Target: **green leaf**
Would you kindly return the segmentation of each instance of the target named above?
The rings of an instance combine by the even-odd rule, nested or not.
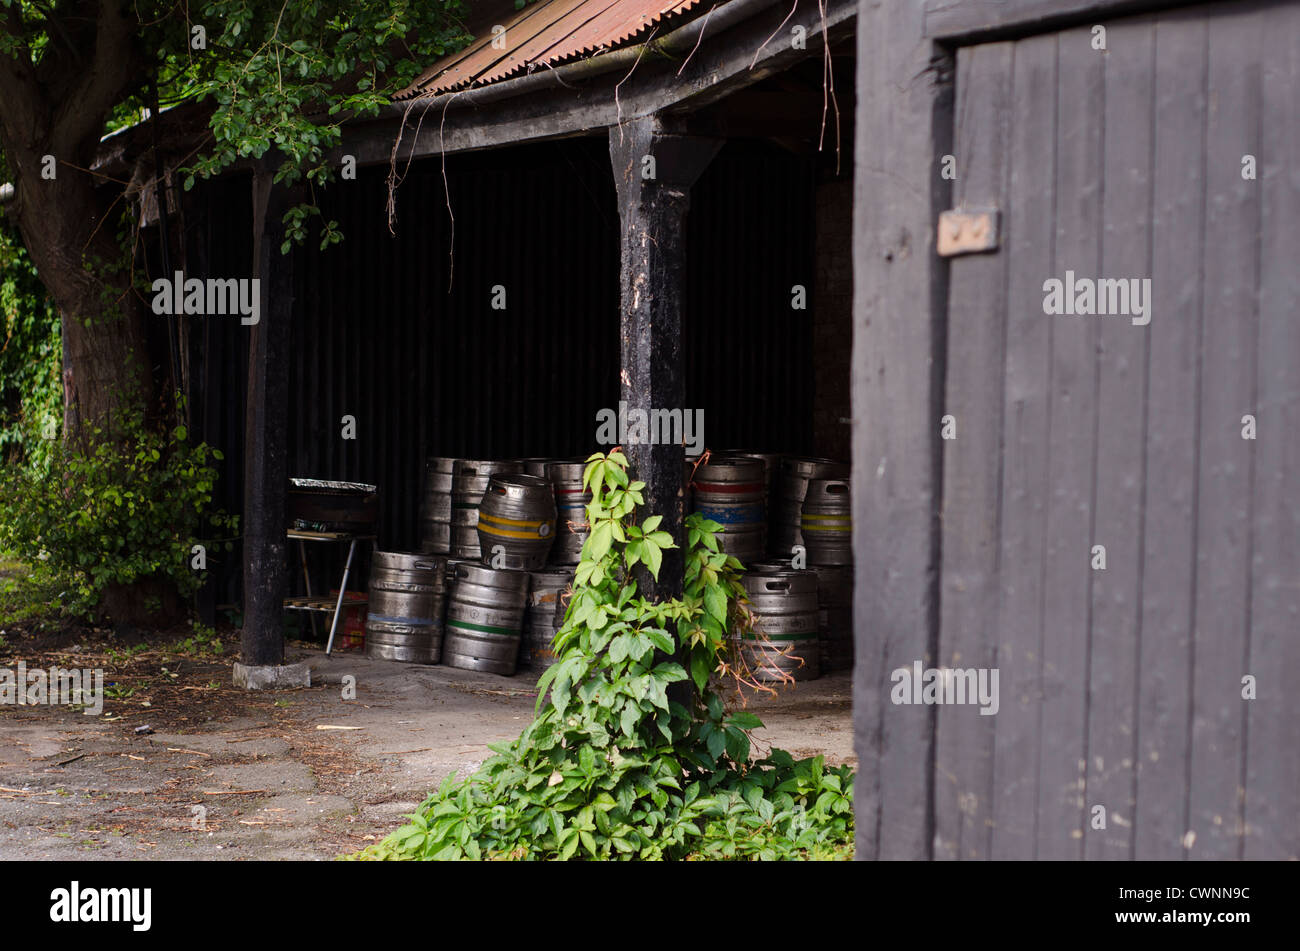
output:
[[[709,615],[720,624],[726,624],[727,599],[721,588],[716,585],[708,585],[704,591],[704,603]]]

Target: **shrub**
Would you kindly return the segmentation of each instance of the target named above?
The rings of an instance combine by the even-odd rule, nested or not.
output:
[[[41,560],[47,570],[70,581],[72,596],[67,608],[78,615],[94,613],[110,592],[133,588],[137,596],[161,600],[169,589],[184,597],[198,590],[206,572],[192,569],[192,546],[204,539],[209,550],[219,543],[229,550],[237,518],[210,510],[217,474],[214,464],[223,456],[207,444],[190,444],[184,425],[164,433],[147,426],[139,415],[109,433],[97,427],[85,432],[84,445],[61,445],[50,460],[48,476],[28,467],[7,470],[0,478],[0,546],[32,564]],[[160,603],[139,605],[149,612],[164,609]],[[227,535],[220,543],[213,537]]]

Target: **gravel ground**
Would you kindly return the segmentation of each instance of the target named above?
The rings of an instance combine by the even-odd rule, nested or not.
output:
[[[293,649],[289,660],[305,659],[313,665],[312,688],[250,693],[232,687],[229,657],[180,657],[147,643],[129,660],[86,633],[78,643],[12,645],[0,665],[13,670],[21,656],[28,666],[101,667],[110,697],[97,717],[66,706],[0,705],[0,859],[327,859],[371,844],[395,827],[448,773],[466,775],[488,755],[486,744],[513,739],[530,720],[536,696],[528,672],[511,677],[368,660],[359,653]],[[854,763],[848,672],[788,688],[778,696],[754,698],[748,705],[768,723],[754,738],[801,756],[824,754],[831,763]],[[345,700],[345,677],[355,678],[355,698]]]

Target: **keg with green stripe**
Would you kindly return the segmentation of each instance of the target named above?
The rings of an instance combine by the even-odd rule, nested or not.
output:
[[[530,578],[527,572],[507,569],[496,569],[479,564],[465,562],[456,565],[447,607],[442,662],[448,666],[509,676],[514,674],[519,656]]]
[[[451,523],[451,556],[460,559],[478,560],[481,556],[477,527],[480,506],[492,475],[499,473],[523,473],[525,464],[517,460],[481,460],[461,459],[456,462],[453,477]]]
[[[792,556],[794,547],[806,545],[801,530],[802,508],[811,479],[848,479],[850,472],[848,465],[828,459],[790,456],[783,458],[780,462],[770,506],[769,549],[772,555],[788,558]]]
[[[553,645],[554,637],[562,625],[564,613],[563,593],[574,577],[574,568],[554,568],[530,573],[530,584],[519,664],[540,672],[555,663],[557,659]]]
[[[721,549],[746,564],[763,557],[766,527],[764,511],[766,488],[765,465],[761,459],[739,456],[717,456],[696,469],[693,482],[695,511],[722,525],[718,540]]]
[[[547,479],[522,473],[498,473],[491,476],[479,508],[477,527],[482,562],[497,567],[531,571],[543,568],[556,536],[556,506],[551,484]]]
[[[442,647],[446,586],[445,562],[443,558],[423,553],[388,552],[372,551],[367,610],[365,648],[367,656],[385,660],[430,664],[438,663]]]
[[[812,571],[766,566],[760,570],[749,570],[742,579],[755,620],[752,631],[740,631],[733,636],[742,661],[759,682],[778,682],[790,677],[797,681],[811,680],[821,676],[818,624],[817,578]]]
[[[551,563],[558,565],[577,565],[581,559],[581,551],[589,534],[586,507],[592,500],[592,492],[583,489],[583,475],[586,463],[580,460],[552,461],[547,468],[547,474],[553,486],[557,512],[557,538],[550,554]]]
[[[853,564],[850,483],[848,479],[814,479],[809,481],[802,509],[801,529],[807,551],[808,563],[812,565],[849,565]]]
[[[456,459],[436,456],[427,460],[424,480],[420,502],[420,547],[423,552],[445,554],[451,549],[452,483]]]

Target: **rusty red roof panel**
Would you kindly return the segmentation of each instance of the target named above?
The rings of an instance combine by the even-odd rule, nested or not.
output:
[[[518,72],[544,65],[553,65],[649,36],[652,29],[667,20],[684,20],[688,11],[698,12],[703,0],[538,0],[499,23],[505,29],[501,49],[493,48],[492,24],[484,25],[472,45],[431,65],[397,98],[404,99],[422,95],[430,95],[501,80]]]

